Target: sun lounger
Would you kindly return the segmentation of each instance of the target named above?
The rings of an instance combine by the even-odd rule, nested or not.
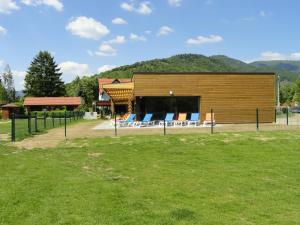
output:
[[[212,113],[206,113],[206,118],[204,122],[203,121],[203,125],[213,125],[214,126],[216,124],[215,117],[214,113],[210,114]]]
[[[164,124],[165,121],[165,123],[166,126],[170,126],[174,125],[174,120],[173,122],[174,114],[175,113],[167,113],[164,121],[163,121],[160,121],[159,125],[161,126],[165,125]]]
[[[126,121],[122,122],[119,123],[120,127],[126,127],[133,126],[134,124],[134,120],[136,116],[136,114],[130,114]]]
[[[190,120],[188,122],[188,126],[194,125],[195,126],[199,126],[200,125],[199,114],[200,113],[192,113],[191,116]]]
[[[153,114],[151,113],[147,114],[146,114],[143,119],[144,120],[135,123],[135,126],[139,126],[139,127],[143,126],[143,127],[147,126],[154,125],[154,121],[151,121],[153,116]]]
[[[179,113],[178,119],[174,122],[175,124],[176,125],[183,126],[187,125],[188,121],[187,120],[187,113]]]

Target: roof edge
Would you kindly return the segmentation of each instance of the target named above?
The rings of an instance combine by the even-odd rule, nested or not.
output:
[[[162,75],[182,75],[186,74],[191,75],[211,75],[209,74],[218,75],[276,75],[276,73],[274,72],[134,72],[134,75],[149,75],[153,74]]]

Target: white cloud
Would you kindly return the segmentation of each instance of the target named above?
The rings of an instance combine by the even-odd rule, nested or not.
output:
[[[13,76],[21,78],[25,78],[25,77],[27,73],[28,72],[24,71],[13,70],[12,72]]]
[[[131,33],[129,38],[134,41],[147,41],[147,40],[144,36],[140,35],[140,36],[136,34],[132,33]]]
[[[157,34],[157,36],[162,36],[167,35],[175,31],[170,27],[166,26],[162,26],[159,30]]]
[[[134,6],[132,2],[130,3],[124,2],[122,3],[121,3],[120,7],[125,10],[127,11],[131,11],[130,12],[134,10]]]
[[[202,45],[210,43],[215,43],[222,42],[223,40],[223,38],[221,36],[217,35],[211,35],[206,37],[204,36],[199,36],[195,38],[191,38],[187,40],[187,44],[194,45]]]
[[[97,40],[106,35],[110,32],[107,27],[100,22],[95,20],[96,19],[85,17],[78,17],[74,19],[66,26],[66,30],[70,32],[74,35],[84,38]]]
[[[272,13],[267,11],[261,10],[259,13],[260,16],[263,17],[268,17],[272,15]]]
[[[182,3],[182,0],[168,0],[169,5],[173,6],[174,7],[180,7]]]
[[[151,34],[153,32],[150,30],[146,30],[145,33],[147,34]]]
[[[58,65],[62,72],[64,77],[64,80],[68,81],[71,80],[77,76],[81,76],[88,75],[89,73],[89,66],[86,64],[82,64],[72,61],[67,61],[63,62]]]
[[[125,36],[116,36],[116,38],[110,40],[104,43],[113,44],[123,44],[127,41],[126,40]]]
[[[11,0],[0,0],[0,13],[9,14],[14,10],[18,10],[19,8],[16,3],[15,1]]]
[[[2,60],[0,60],[0,69],[4,66],[5,62]]]
[[[148,1],[141,2],[138,4],[133,1],[129,2],[125,2],[121,3],[120,7],[124,10],[131,12],[135,12],[142,15],[149,15],[151,14],[153,10],[150,2]]]
[[[127,21],[122,18],[114,18],[112,21],[113,24],[118,25],[123,25],[128,24]]]
[[[100,73],[104,72],[109,71],[117,67],[118,66],[112,65],[104,65],[100,67],[97,69],[98,74],[99,73]]]
[[[152,8],[150,2],[143,2],[139,4],[139,6],[136,11],[140,14],[144,15],[148,15],[152,13]]]
[[[0,26],[0,36],[1,34],[5,35],[7,32],[7,31],[4,27]]]
[[[26,5],[36,6],[45,5],[53,8],[58,11],[63,11],[63,6],[64,8],[63,2],[62,4],[61,0],[22,0],[21,2]]]
[[[288,58],[283,54],[277,52],[267,51],[268,52],[263,52],[260,54],[260,58],[259,59],[264,61],[275,60],[284,60]]]
[[[295,52],[297,53],[292,53],[290,57],[291,57],[292,60],[300,60],[300,52]]]
[[[86,50],[87,54],[90,56],[94,56],[94,52],[90,50]]]
[[[98,51],[95,52],[96,55],[101,56],[116,56],[117,52],[117,50],[115,49],[110,45],[106,43],[102,43],[104,44],[101,44],[98,50]]]

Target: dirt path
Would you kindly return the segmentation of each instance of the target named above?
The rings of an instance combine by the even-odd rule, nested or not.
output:
[[[98,120],[96,121],[87,121],[76,124],[71,125],[67,127],[67,139],[65,139],[64,131],[64,127],[52,129],[45,134],[37,135],[19,142],[13,143],[13,145],[18,147],[27,149],[40,148],[44,148],[55,147],[61,143],[65,142],[67,140],[71,140],[81,138],[93,138],[109,136],[115,136],[114,129],[94,130],[94,128],[103,122]],[[117,131],[118,136],[129,135],[152,135],[154,134],[163,135],[163,128],[154,129],[150,128],[135,128],[124,129],[124,128]],[[235,132],[256,131],[256,125],[254,124],[230,125],[221,125],[214,128],[214,133],[231,132]],[[210,134],[210,128],[198,128],[167,128],[167,134],[182,134],[201,133],[205,133]],[[300,126],[289,126],[270,124],[260,124],[260,131],[279,131],[288,130],[290,131],[295,130],[300,131]]]
[[[62,142],[66,141],[65,136],[65,131],[63,126],[59,128],[52,129],[47,131],[47,133],[34,136],[15,143],[12,145],[22,148],[30,149],[37,148],[45,148],[54,147],[61,143]],[[87,121],[71,125],[67,127],[67,140],[79,138],[92,137],[97,137],[98,133],[91,129],[94,127],[98,124],[102,122],[98,121],[90,121],[86,122]]]

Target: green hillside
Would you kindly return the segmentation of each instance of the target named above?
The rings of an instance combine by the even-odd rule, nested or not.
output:
[[[271,67],[275,68],[279,70],[284,70],[297,73],[300,73],[300,61],[281,60],[276,60],[274,61],[260,61],[251,63],[251,65],[258,67],[258,68],[263,67]]]
[[[157,59],[146,61],[138,62],[131,65],[122,66],[109,71],[99,74],[95,75],[99,77],[118,78],[128,78],[132,77],[135,72],[274,72],[280,75],[282,80],[294,81],[300,73],[300,61],[299,64],[299,71],[294,68],[290,69],[281,67],[271,64],[264,62],[266,64],[259,64],[259,62],[248,64],[239,60],[238,60],[221,55],[207,57],[203,55],[193,54],[183,54],[161,59]]]

